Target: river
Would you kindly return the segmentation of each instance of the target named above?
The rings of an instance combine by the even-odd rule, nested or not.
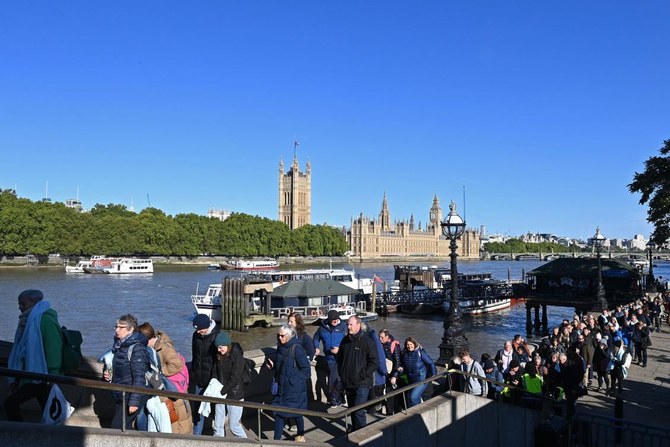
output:
[[[18,315],[17,296],[23,289],[34,288],[42,290],[53,308],[57,310],[61,325],[82,331],[84,339],[82,349],[85,355],[98,356],[108,349],[112,344],[116,319],[125,312],[134,314],[140,323],[148,320],[154,327],[165,331],[174,339],[176,347],[189,359],[192,328],[190,321],[195,313],[190,299],[198,283],[202,294],[209,284],[220,282],[222,276],[237,273],[206,270],[206,266],[166,266],[158,265],[153,275],[107,275],[65,274],[63,270],[51,267],[25,268],[0,268],[0,314],[5,315],[0,326],[0,340],[13,340]],[[509,309],[478,316],[466,316],[464,320],[465,332],[475,359],[485,352],[493,354],[502,347],[504,340],[525,331],[525,305],[519,304]],[[409,336],[416,338],[433,358],[437,359],[443,331],[442,316],[414,316],[391,314],[372,323],[375,329],[388,328],[395,337],[402,341]],[[459,271],[464,273],[491,272],[495,279],[520,279],[523,273],[542,265],[541,261],[465,261],[458,264]],[[276,329],[253,328],[247,333],[232,333],[232,339],[240,343],[245,350],[276,345]],[[365,264],[333,264],[333,267],[354,268],[361,277],[371,277],[375,274],[390,284],[393,278],[393,264],[389,263]],[[550,327],[558,324],[564,318],[572,317],[572,309],[549,307],[548,314]],[[670,277],[670,263],[660,263],[655,269],[656,276]],[[302,266],[292,265],[292,269],[324,266]],[[430,265],[435,263],[426,262],[415,265]],[[308,332],[313,333],[316,327],[309,327]],[[447,262],[438,266],[448,266]]]

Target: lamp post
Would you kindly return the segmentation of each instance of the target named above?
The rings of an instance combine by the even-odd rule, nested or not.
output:
[[[603,246],[606,239],[600,232],[599,226],[597,227],[596,232],[592,239],[594,245],[596,249],[598,265],[598,274],[597,281],[596,296],[600,310],[605,309],[609,306],[605,297],[605,291],[602,280],[602,272],[601,251]]]
[[[453,356],[458,354],[459,351],[468,349],[468,342],[463,330],[462,312],[459,301],[457,261],[457,239],[463,235],[466,223],[456,212],[456,204],[452,201],[449,206],[450,212],[440,225],[444,236],[450,240],[451,278],[451,282],[450,303],[449,308],[445,316],[443,325],[444,331],[442,341],[439,347],[440,356],[436,363],[441,366],[447,366]]]
[[[656,290],[655,280],[653,272],[653,251],[656,247],[655,243],[651,240],[647,245],[649,252],[649,269],[647,278],[646,291],[654,293]]]

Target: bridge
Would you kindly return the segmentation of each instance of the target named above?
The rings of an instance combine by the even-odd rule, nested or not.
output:
[[[595,252],[548,253],[544,252],[534,252],[514,253],[516,252],[500,253],[486,252],[481,258],[481,260],[537,260],[548,261],[560,258],[589,258],[596,257]],[[644,253],[609,252],[600,254],[604,258],[627,260],[647,260],[648,256]],[[668,260],[667,256],[658,255],[654,258]]]

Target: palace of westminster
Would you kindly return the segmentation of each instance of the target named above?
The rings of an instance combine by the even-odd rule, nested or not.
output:
[[[445,258],[450,255],[449,240],[443,236],[440,224],[443,218],[443,212],[436,194],[429,212],[429,220],[425,229],[416,228],[413,215],[409,220],[392,222],[387,202],[386,194],[384,194],[381,210],[376,220],[361,214],[356,218],[352,219],[350,228],[346,236],[352,258],[359,260],[369,260],[408,257]],[[300,171],[297,155],[294,151],[293,163],[285,173],[283,161],[279,162],[278,220],[286,224],[292,230],[311,223],[311,164],[307,161],[305,173]],[[467,229],[458,241],[458,256],[465,259],[479,259],[480,235],[477,230]]]

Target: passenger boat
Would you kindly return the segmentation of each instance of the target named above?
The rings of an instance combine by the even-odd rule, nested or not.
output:
[[[224,263],[220,264],[220,268],[227,270],[256,271],[273,270],[279,268],[279,263],[275,260],[271,259],[269,260],[241,260]]]
[[[86,260],[79,260],[75,266],[65,265],[65,269],[66,273],[86,273],[86,269],[91,269],[95,267],[110,267],[114,259],[106,256],[98,255],[93,255],[90,259]]]
[[[332,279],[365,295],[370,295],[372,292],[373,278],[360,278],[353,269],[331,268],[326,269],[319,269],[263,271],[248,273],[248,276],[255,280],[271,282],[274,289],[290,281],[313,280]]]
[[[451,285],[451,274],[449,269],[431,268],[412,266],[396,266],[394,285],[391,287],[392,293],[384,296],[382,302],[388,306],[395,305],[398,312],[426,314],[449,310],[449,292]],[[512,282],[493,279],[490,273],[473,273],[459,274],[458,286],[459,290],[459,302],[464,315],[474,315],[504,309],[510,307],[513,294]]]
[[[118,258],[110,260],[109,264],[107,262],[96,264],[95,262],[92,267],[84,269],[85,273],[121,274],[149,274],[154,272],[154,268],[152,259],[131,258]]]
[[[378,319],[378,314],[367,310],[365,301],[360,301],[353,303],[347,303],[337,306],[332,306],[327,310],[335,310],[339,313],[341,321],[347,321],[351,316],[356,315],[361,318],[362,321],[373,321]],[[325,321],[327,318],[327,312],[323,315],[320,315],[317,322]]]

